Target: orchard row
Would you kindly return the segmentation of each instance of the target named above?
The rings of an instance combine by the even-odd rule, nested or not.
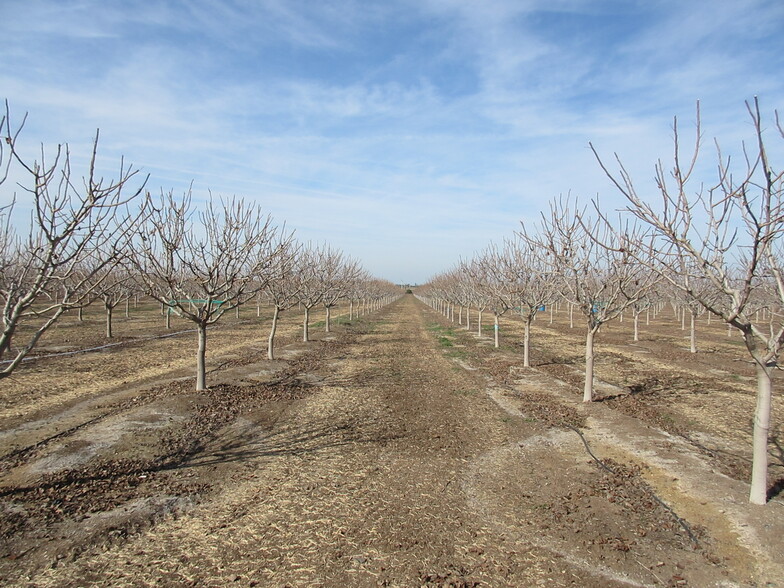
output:
[[[708,180],[697,177],[702,169],[702,135],[698,108],[694,148],[684,155],[676,119],[674,126],[674,159],[669,169],[660,161],[655,164],[653,196],[642,195],[618,156],[611,167],[590,145],[598,164],[626,202],[621,211],[605,210],[596,199],[583,207],[571,196],[554,199],[536,224],[526,225],[501,245],[489,245],[484,251],[431,280],[420,294],[432,305],[451,312],[454,307],[491,311],[495,319],[498,346],[498,318],[511,309],[519,310],[525,323],[524,362],[528,366],[530,323],[542,308],[562,299],[581,315],[586,332],[584,402],[593,400],[594,337],[602,325],[629,311],[637,322],[641,313],[672,299],[694,317],[705,311],[741,333],[747,350],[756,367],[758,393],[754,417],[751,503],[764,504],[767,499],[767,469],[772,390],[771,377],[778,364],[784,343],[784,172],[773,168],[769,158],[768,132],[784,139],[784,129],[776,115],[773,131],[766,131],[757,100],[746,104],[754,132],[749,142],[737,150],[744,156],[737,167],[717,148],[716,176]],[[698,350],[692,333],[692,352]]]
[[[26,160],[18,143],[24,123],[13,126],[8,105],[0,122],[0,186],[21,174],[25,208],[32,209],[30,224],[21,230],[13,224],[15,200],[0,211],[0,299],[3,323],[0,338],[0,379],[11,375],[34,348],[43,334],[67,311],[81,308],[100,300],[106,309],[108,338],[112,336],[112,311],[117,305],[140,293],[160,302],[167,317],[174,313],[194,323],[198,334],[196,389],[205,390],[207,330],[225,314],[257,297],[266,298],[274,308],[268,346],[268,358],[273,360],[275,331],[279,314],[295,305],[304,308],[303,339],[308,340],[309,311],[316,305],[324,305],[328,331],[331,309],[341,300],[349,301],[351,314],[355,303],[376,307],[401,293],[392,283],[373,278],[358,262],[329,245],[303,244],[256,205],[237,198],[209,198],[204,206],[197,208],[189,192],[178,198],[171,192],[155,197],[145,190],[148,178],[140,178],[138,171],[122,162],[117,179],[106,180],[96,174],[97,134],[87,172],[81,179],[72,170],[68,146],[59,146],[51,156],[42,150],[40,162]]]

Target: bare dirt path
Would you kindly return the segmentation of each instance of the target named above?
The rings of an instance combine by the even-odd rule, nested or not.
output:
[[[731,529],[705,496],[671,501],[670,485],[648,474],[643,448],[612,452],[611,432],[637,426],[634,420],[611,424],[617,414],[605,405],[588,413],[558,390],[570,386],[539,370],[505,379],[504,355],[487,356],[471,335],[445,337],[446,321],[409,295],[370,317],[313,344],[288,346],[281,362],[247,362],[215,373],[209,394],[199,395],[174,384],[150,391],[143,402],[119,405],[115,415],[81,431],[81,435],[15,464],[2,480],[0,503],[12,539],[37,498],[56,507],[33,520],[45,529],[28,537],[29,554],[11,541],[0,565],[0,576],[9,584],[31,586],[147,586],[152,585],[253,586],[776,586],[775,570]],[[576,430],[584,430],[602,461],[593,460]],[[75,455],[83,461],[69,466],[80,475],[72,481],[65,457]],[[766,522],[781,524],[774,512]]]

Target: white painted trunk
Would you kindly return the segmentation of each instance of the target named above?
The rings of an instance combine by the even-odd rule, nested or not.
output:
[[[201,391],[206,390],[206,349],[207,329],[206,325],[200,324],[197,329],[198,333],[197,367],[196,382],[196,390]]]
[[[594,361],[594,341],[595,331],[591,328],[587,334],[586,338],[585,359],[585,377],[583,402],[591,402],[593,398]]]
[[[303,341],[308,343],[309,339],[309,308],[305,307],[304,311],[303,332]]]
[[[499,319],[498,315],[494,315],[494,347],[497,348],[499,347]]]
[[[690,322],[690,353],[697,353],[696,340],[696,315],[693,313],[691,313]]]
[[[105,307],[106,311],[106,337],[110,339],[113,338],[112,324],[113,314],[113,308],[108,305]]]
[[[524,328],[524,367],[530,367],[530,319],[525,321]]]
[[[279,313],[279,309],[277,306],[274,308],[268,343],[268,351],[267,356],[269,360],[274,360],[274,340],[276,332],[277,324]]]
[[[753,453],[752,476],[749,501],[753,504],[764,505],[767,499],[768,441],[770,422],[772,389],[771,382],[771,368],[763,365],[758,360],[756,369],[757,375],[757,396],[753,430]]]

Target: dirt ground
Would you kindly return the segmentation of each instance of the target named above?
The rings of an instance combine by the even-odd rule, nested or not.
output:
[[[533,368],[521,368],[521,322],[511,316],[501,319],[502,348],[493,349],[488,330],[478,335],[475,312],[470,332],[408,295],[375,313],[336,325],[331,334],[316,323],[309,344],[298,341],[299,315],[292,311],[282,325],[276,361],[264,360],[268,318],[248,309],[209,332],[209,391],[194,392],[195,334],[185,332],[169,338],[155,309],[133,312],[114,326],[122,345],[87,353],[38,359],[0,383],[0,583],[18,586],[637,586],[784,586],[784,482],[780,419],[771,434],[770,503],[762,508],[747,504],[754,379],[738,337],[717,324],[700,326],[700,353],[689,354],[686,334],[671,317],[662,316],[642,328],[642,341],[631,343],[630,320],[602,329],[597,350],[598,401],[586,406],[581,401],[582,330],[569,327],[567,312],[539,316],[533,334]],[[80,323],[71,316],[42,342],[41,355],[103,345],[99,315]],[[176,323],[173,332],[186,331],[189,325]]]

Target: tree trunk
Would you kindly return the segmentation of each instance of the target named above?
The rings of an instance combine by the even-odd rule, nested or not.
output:
[[[325,306],[326,313],[326,317],[325,320],[326,326],[325,328],[327,333],[330,333],[331,311],[330,307],[329,306]]]
[[[570,310],[569,314],[570,324],[570,328],[574,328],[574,322],[573,318],[574,304],[571,304],[570,302]]]
[[[353,313],[354,305],[353,300],[354,299],[350,300],[349,311],[349,321],[353,320]]]
[[[201,391],[206,390],[206,350],[207,328],[206,324],[199,323],[197,326],[198,336],[197,366],[196,383],[196,390]]]
[[[530,314],[524,324],[524,367],[530,367],[530,327],[532,318]]]
[[[81,306],[79,306],[78,311],[78,320],[79,322],[83,322],[83,307]]]
[[[130,298],[126,298],[125,303],[125,317],[128,318],[129,318],[130,312]]]
[[[303,333],[303,341],[308,343],[309,339],[309,307],[306,306],[304,310]]]
[[[497,348],[499,347],[499,318],[498,314],[494,314],[494,347]]]
[[[634,339],[633,337],[634,342],[638,342],[639,340],[639,313],[637,312],[633,312],[634,334]]]
[[[469,306],[467,307],[466,308],[466,330],[470,331],[471,327],[470,318],[470,306]]]
[[[269,360],[274,360],[274,340],[276,332],[277,324],[279,313],[279,309],[277,306],[274,308],[268,343],[268,351],[267,356]]]
[[[16,329],[18,322],[13,322],[6,325],[5,329],[0,337],[0,359],[2,359],[5,353],[10,351],[11,347],[11,341]]]
[[[690,353],[697,353],[696,340],[696,313],[692,310],[690,320]]]
[[[171,311],[169,308],[165,314],[165,323],[166,329],[171,329]]]
[[[478,315],[478,328],[477,332],[479,336],[481,336],[482,322],[482,312],[483,311],[479,310]]]
[[[110,339],[113,337],[112,326],[113,308],[110,304],[105,305],[106,313],[106,337]]]
[[[586,359],[585,372],[585,378],[583,402],[591,402],[593,398],[594,361],[594,338],[596,330],[592,328],[588,330],[586,338],[585,361]]]
[[[757,396],[753,430],[753,457],[750,496],[749,500],[752,504],[763,505],[767,502],[768,439],[770,421],[772,388],[771,383],[771,368],[766,366],[762,361],[756,360],[757,382]]]

